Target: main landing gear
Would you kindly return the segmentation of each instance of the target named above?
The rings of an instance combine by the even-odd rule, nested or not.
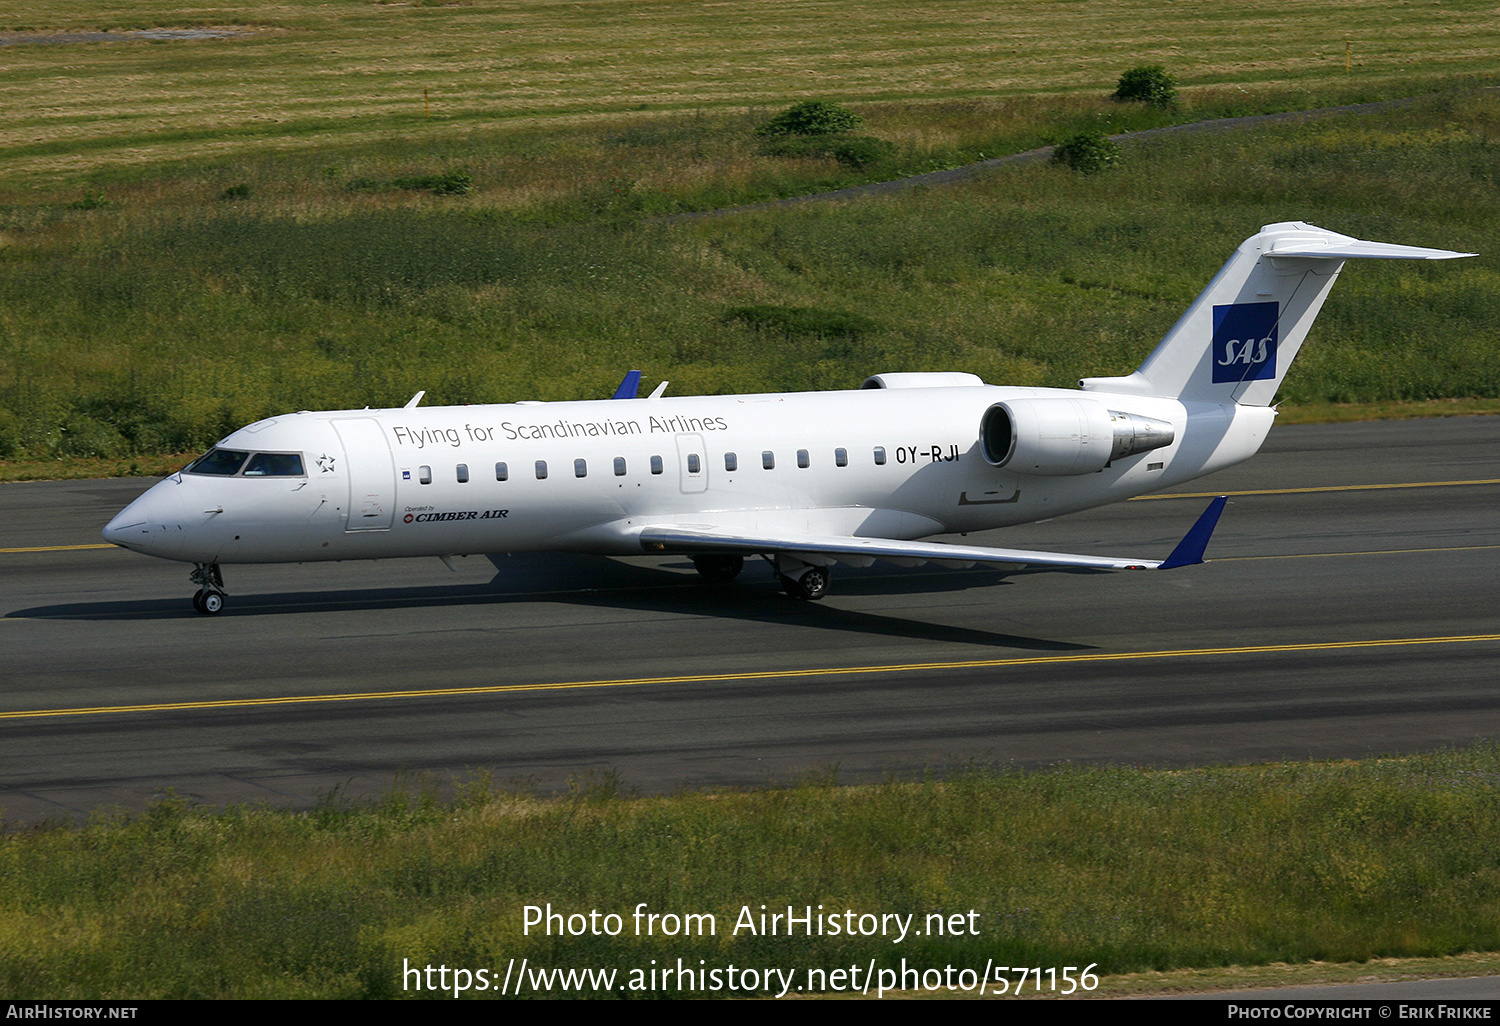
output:
[[[827,594],[830,581],[830,576],[827,568],[808,564],[783,556],[776,556],[771,561],[783,591],[789,596],[809,601],[821,599]]]
[[[784,592],[789,596],[806,600],[819,600],[827,594],[830,578],[828,570],[824,567],[811,565],[788,556],[763,557],[770,563]],[[716,584],[728,583],[738,577],[743,569],[744,559],[738,555],[707,554],[692,557],[695,569],[706,582]]]
[[[217,564],[198,563],[190,575],[191,582],[200,585],[200,589],[193,597],[193,606],[198,613],[208,615],[217,614],[223,607],[227,594],[225,590],[222,574]]]

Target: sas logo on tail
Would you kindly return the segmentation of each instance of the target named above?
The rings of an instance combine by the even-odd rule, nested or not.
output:
[[[1213,360],[1212,382],[1238,382],[1274,378],[1276,373],[1277,323],[1279,314],[1277,302],[1214,305],[1212,346]]]

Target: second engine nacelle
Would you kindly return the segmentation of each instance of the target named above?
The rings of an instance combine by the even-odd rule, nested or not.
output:
[[[1172,444],[1176,433],[1168,421],[1108,409],[1092,398],[1066,398],[1014,399],[992,405],[981,419],[980,438],[982,452],[989,463],[1023,475],[1060,476],[1092,473],[1106,468],[1112,461]]]

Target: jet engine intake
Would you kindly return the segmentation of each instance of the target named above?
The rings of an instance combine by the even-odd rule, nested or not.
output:
[[[1174,428],[1168,421],[1109,409],[1095,400],[1083,398],[1012,399],[992,405],[982,417],[979,434],[982,452],[989,463],[1016,473],[1044,476],[1065,476],[1098,472],[1119,459],[1167,446],[1175,440]]]

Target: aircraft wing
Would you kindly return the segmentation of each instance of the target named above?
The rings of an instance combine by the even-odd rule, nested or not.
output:
[[[660,526],[643,528],[638,539],[646,553],[692,553],[785,555],[813,565],[829,565],[836,562],[866,567],[879,558],[906,566],[932,562],[945,567],[963,568],[978,564],[1005,566],[1037,566],[1106,569],[1169,569],[1204,562],[1204,551],[1226,502],[1226,496],[1216,497],[1168,557],[1161,561],[1041,551],[970,546],[881,538],[800,535],[752,536],[714,529]]]

